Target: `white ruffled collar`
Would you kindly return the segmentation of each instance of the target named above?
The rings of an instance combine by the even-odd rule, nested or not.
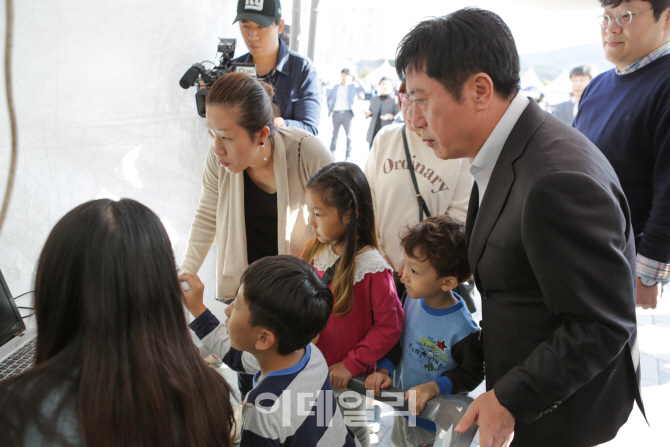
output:
[[[360,282],[367,273],[375,273],[387,270],[393,271],[392,269],[376,249],[372,249],[356,255],[355,261],[354,284]],[[330,245],[320,250],[316,255],[313,261],[313,265],[318,271],[325,272],[340,256],[335,254]]]

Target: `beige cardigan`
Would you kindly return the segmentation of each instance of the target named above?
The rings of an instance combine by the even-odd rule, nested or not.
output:
[[[246,239],[244,213],[244,184],[243,173],[230,174],[220,165],[210,145],[203,176],[202,191],[199,205],[194,218],[182,267],[185,272],[198,272],[215,238],[217,242],[217,288],[216,297],[221,298],[235,293],[240,284],[240,278],[247,266]],[[305,185],[312,175],[320,168],[333,162],[332,156],[318,138],[298,128],[286,127],[277,129],[273,137],[273,148],[274,170],[277,186],[278,226],[278,253],[295,255],[311,236],[307,222],[308,216],[305,205],[304,196]],[[299,160],[298,146],[301,139],[308,134],[301,144]]]

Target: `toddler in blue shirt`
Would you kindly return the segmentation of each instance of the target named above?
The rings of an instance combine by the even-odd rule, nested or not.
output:
[[[377,370],[366,379],[366,389],[373,390],[377,395],[392,384],[407,391],[405,397],[413,414],[419,414],[429,399],[437,396],[464,393],[472,390],[480,384],[484,377],[483,356],[480,341],[480,331],[460,296],[453,292],[454,288],[471,277],[465,244],[464,226],[447,216],[435,216],[427,219],[408,229],[401,238],[405,261],[405,265],[401,280],[405,285],[407,290],[404,304],[405,322],[399,343],[379,362]],[[432,421],[416,417],[416,426],[411,425],[405,417],[395,417],[390,443],[394,446],[415,446],[435,441],[436,426]]]

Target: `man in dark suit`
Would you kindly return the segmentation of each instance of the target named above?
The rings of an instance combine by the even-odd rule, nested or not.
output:
[[[641,409],[635,306],[635,256],[630,215],[626,201],[614,171],[601,152],[581,134],[541,109],[519,93],[519,58],[510,30],[495,13],[469,7],[444,17],[421,22],[401,41],[395,64],[400,75],[406,77],[412,123],[440,159],[472,158],[474,182],[466,225],[469,260],[482,301],[482,344],[485,362],[487,391],[475,400],[455,430],[463,433],[474,421],[479,425],[481,446],[592,446],[613,439],[637,400]]]
[[[581,65],[571,70],[569,76],[571,81],[572,93],[570,100],[558,104],[552,114],[562,121],[569,125],[572,125],[583,92],[595,75],[595,69],[589,65]]]

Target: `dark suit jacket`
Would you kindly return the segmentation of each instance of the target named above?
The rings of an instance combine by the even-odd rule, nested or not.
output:
[[[394,116],[399,112],[398,99],[393,95],[388,95],[387,99],[383,102],[379,96],[373,96],[370,100],[370,105],[369,109],[372,113],[371,117],[371,121],[366,138],[368,143],[372,143],[375,136],[374,130],[377,119],[382,115],[389,113]],[[394,123],[393,120],[381,120],[381,127]]]
[[[572,101],[567,101],[562,103],[558,103],[553,113],[553,115],[565,123],[571,126],[574,120],[574,105]]]
[[[476,183],[471,197],[466,226],[469,262],[482,298],[482,332],[487,390],[493,388],[498,399],[516,418],[514,446],[591,446],[614,438],[619,427],[627,420],[635,399],[643,410],[639,386],[639,354],[636,335],[635,294],[635,251],[628,205],[612,167],[599,150],[580,133],[542,110],[532,100],[510,133],[493,171],[480,208]]]

